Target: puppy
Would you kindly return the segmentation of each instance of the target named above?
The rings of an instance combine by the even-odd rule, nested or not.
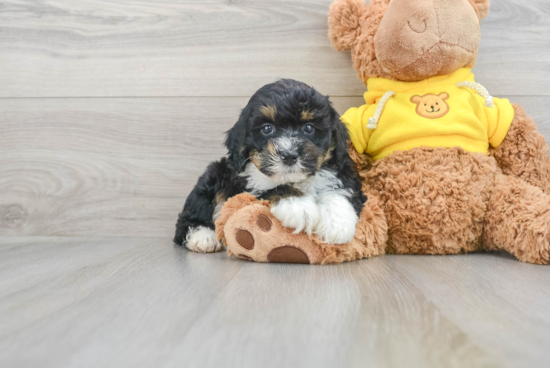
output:
[[[235,125],[227,134],[225,144],[228,150],[228,156],[210,165],[188,197],[182,212],[178,218],[174,243],[183,244],[193,251],[206,253],[220,251],[224,247],[215,237],[214,224],[226,199],[247,191],[260,199],[268,199],[272,204],[271,213],[286,227],[295,229],[295,233],[304,232],[314,234],[327,243],[344,244],[353,239],[358,218],[366,199],[361,190],[361,185],[348,154],[348,133],[328,99],[306,84],[297,81],[285,79],[263,87],[254,94]]]

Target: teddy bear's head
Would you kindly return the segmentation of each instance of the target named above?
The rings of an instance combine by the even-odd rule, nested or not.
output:
[[[489,13],[489,0],[371,0],[368,6],[364,0],[338,0],[331,5],[329,16],[329,34],[334,48],[340,51],[350,50],[359,78],[366,84],[369,77],[380,77],[404,81],[419,81],[433,76],[449,74],[463,67],[473,67],[476,61],[480,39],[480,20]]]

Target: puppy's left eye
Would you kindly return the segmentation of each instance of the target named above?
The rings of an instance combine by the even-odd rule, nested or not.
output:
[[[261,129],[262,133],[267,136],[272,134],[274,131],[274,129],[272,125],[268,124],[264,125],[263,125]]]
[[[315,132],[315,128],[312,124],[308,124],[304,126],[303,130],[305,134],[313,134]]]

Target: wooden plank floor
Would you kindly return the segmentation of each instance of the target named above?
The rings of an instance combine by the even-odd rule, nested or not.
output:
[[[500,253],[457,256],[385,256],[337,266],[267,265],[228,258],[225,253],[206,255],[192,253],[171,244],[168,239],[142,238],[117,239],[5,237],[0,239],[0,367],[11,367],[255,367],[548,367],[548,348],[550,344],[550,268],[519,263],[510,256]]]

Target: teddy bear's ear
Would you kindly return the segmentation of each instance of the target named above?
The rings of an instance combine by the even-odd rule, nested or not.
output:
[[[472,5],[474,8],[480,20],[484,18],[488,15],[490,8],[490,0],[469,0]]]
[[[329,13],[329,36],[333,46],[337,51],[342,51],[351,49],[357,37],[360,26],[360,18],[368,11],[368,6],[364,0],[337,0],[331,5]]]
[[[444,92],[444,93],[439,94],[439,97],[444,101],[450,98],[449,94]]]

